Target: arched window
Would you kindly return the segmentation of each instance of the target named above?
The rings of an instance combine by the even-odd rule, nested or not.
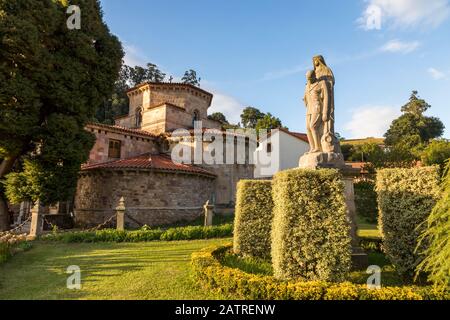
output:
[[[193,127],[195,127],[195,123],[196,121],[200,121],[201,120],[200,117],[200,112],[198,110],[194,110],[192,123]]]
[[[137,127],[137,128],[141,126],[142,122],[142,108],[137,108],[135,112],[135,127]]]

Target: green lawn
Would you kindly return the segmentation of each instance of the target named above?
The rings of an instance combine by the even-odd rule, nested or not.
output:
[[[6,263],[0,266],[0,299],[152,299],[170,300],[189,299],[219,299],[223,298],[195,288],[195,284],[190,278],[190,257],[192,253],[208,246],[227,243],[230,239],[202,241],[131,243],[121,244],[109,243],[93,244],[35,243],[30,251],[19,254]],[[73,291],[66,288],[66,268],[72,265],[80,266],[82,273],[82,290]]]
[[[358,231],[358,235],[359,237],[368,238],[381,238],[381,234],[376,224],[372,224],[368,223],[363,219],[359,217],[357,217]]]

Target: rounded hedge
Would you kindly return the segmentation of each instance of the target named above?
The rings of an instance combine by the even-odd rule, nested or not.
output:
[[[348,220],[344,192],[344,184],[338,171],[331,169],[312,170],[300,169],[282,171],[275,176],[273,182],[274,217],[272,231],[272,259],[275,277],[281,279],[299,279],[311,281],[338,281],[344,278],[351,267],[351,248],[350,225]]]
[[[235,253],[251,257],[265,259],[270,259],[271,243],[271,232],[273,216],[272,185],[271,181],[255,180],[242,180],[238,183],[237,190],[237,197],[234,228],[234,249]]]
[[[426,228],[426,221],[441,195],[439,184],[439,167],[424,167],[422,168],[400,169],[382,169],[377,172],[376,190],[378,195],[379,211],[379,223],[383,241],[383,247],[387,256],[400,274],[407,278],[413,278],[416,268],[424,258],[421,253],[428,245],[424,242],[420,250],[416,251],[419,242],[419,238]]]
[[[223,266],[221,262],[222,257],[233,249],[231,245],[211,248],[193,254],[191,264],[194,276],[198,284],[204,288],[219,292],[232,299],[259,300],[446,300],[450,299],[450,293],[445,290],[436,289],[432,287],[405,286],[401,287],[384,287],[380,289],[370,289],[366,286],[347,282],[341,283],[334,283],[319,281],[306,282],[296,281],[283,281],[270,276],[265,276],[246,273],[238,269]]]

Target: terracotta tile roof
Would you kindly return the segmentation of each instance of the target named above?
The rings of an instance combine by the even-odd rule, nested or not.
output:
[[[292,132],[284,129],[280,129],[281,131],[285,132],[290,135],[295,137],[309,144],[309,140],[308,139],[307,134],[295,132]]]
[[[361,173],[368,173],[368,172],[365,167],[365,166],[369,164],[370,163],[364,162],[352,162],[348,161],[350,162],[346,162],[346,165],[350,166],[354,169],[356,169],[360,170]]]
[[[174,104],[172,103],[166,102],[162,102],[164,103],[160,103],[149,107],[146,109],[152,109],[157,108],[163,106],[167,106],[176,108],[181,109],[185,111],[185,108],[182,107]]]
[[[159,171],[169,171],[190,173],[206,175],[206,176],[215,177],[216,175],[209,171],[194,165],[182,164],[174,163],[169,156],[161,154],[153,154],[147,153],[142,155],[130,158],[112,161],[109,162],[82,166],[82,171],[101,169],[153,169]]]
[[[308,139],[307,134],[304,133],[292,132],[284,128],[280,128],[276,130],[278,130],[292,136],[309,144],[309,140]],[[271,133],[272,132],[269,132],[268,137],[270,137]]]
[[[109,125],[98,123],[89,123],[86,127],[89,129],[93,129],[109,131],[114,132],[136,136],[141,136],[153,138],[157,137],[153,134],[149,132],[142,130],[136,129],[132,129],[116,125]]]

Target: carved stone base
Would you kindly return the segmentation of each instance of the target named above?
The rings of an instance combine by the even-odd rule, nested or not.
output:
[[[333,168],[340,169],[345,167],[345,163],[343,155],[340,153],[324,153],[321,152],[317,153],[308,153],[301,157],[299,163],[300,168],[308,169],[327,168]]]

